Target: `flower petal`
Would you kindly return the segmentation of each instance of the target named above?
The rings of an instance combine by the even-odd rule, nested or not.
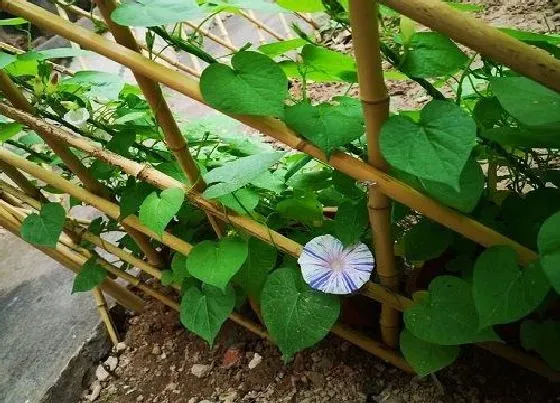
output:
[[[355,291],[365,284],[369,279],[374,266],[374,258],[368,247],[364,243],[359,243],[343,249],[342,242],[328,234],[313,239],[306,244],[302,253],[298,260],[302,270],[304,281],[313,288],[330,294],[349,294]]]

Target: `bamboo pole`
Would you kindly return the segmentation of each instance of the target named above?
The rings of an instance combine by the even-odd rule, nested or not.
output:
[[[276,139],[293,148],[303,152],[322,161],[327,162],[336,169],[362,182],[376,182],[380,190],[398,202],[402,203],[449,228],[486,247],[497,245],[509,245],[517,251],[520,262],[525,264],[537,258],[537,254],[529,249],[472,219],[438,203],[414,189],[355,157],[338,151],[329,158],[317,147],[299,137],[283,123],[277,119],[235,115],[234,118]],[[50,13],[21,0],[0,0],[0,7],[16,15],[21,16],[38,25],[79,43],[83,47],[97,52],[170,87],[196,100],[203,102],[197,82],[177,72],[164,67],[140,55],[77,26],[67,24]],[[531,47],[527,54],[527,59],[533,55]],[[556,75],[560,84],[560,74]]]
[[[106,279],[101,286],[102,290],[114,298],[119,304],[132,311],[141,312],[143,309],[143,300],[110,279]],[[46,248],[30,245],[41,251],[75,273],[79,272],[81,266],[66,255],[60,251],[52,248]],[[4,208],[0,206],[0,225],[21,239],[19,229],[19,222],[9,215],[9,214]]]
[[[55,174],[36,165],[0,147],[0,159],[15,166],[20,168],[29,174],[67,193],[84,202],[93,206],[115,220],[119,218],[120,212],[119,206],[88,191],[60,177]],[[187,255],[193,247],[189,244],[165,231],[160,241],[168,247]],[[136,216],[131,215],[121,222],[151,237],[159,239],[159,235],[141,223]]]
[[[160,87],[158,83],[139,73],[134,72],[135,77],[138,84],[150,106],[163,132],[166,145],[171,150],[183,172],[189,180],[191,185],[195,191],[202,192],[206,187],[199,170],[189,150],[188,145],[178,126],[168,105],[164,98]],[[140,52],[140,49],[132,33],[129,28],[114,23],[111,18],[111,13],[115,10],[117,3],[113,0],[97,0],[96,3],[98,7],[117,43],[118,43],[135,52]],[[223,230],[213,217],[208,215],[209,220],[218,237],[222,237]]]
[[[199,32],[206,37],[214,42],[219,44],[225,48],[233,52],[236,52],[240,49],[231,43],[221,38],[207,30],[189,21],[185,21],[184,23],[195,30],[195,32]]]
[[[239,10],[238,13],[253,24],[259,29],[267,33],[276,39],[280,41],[286,39],[281,35],[279,34],[267,25],[256,18],[255,14],[250,10],[246,11]]]
[[[383,76],[381,61],[377,3],[372,0],[350,0],[350,14],[353,37],[353,45],[356,58],[361,98],[366,127],[369,163],[381,170],[386,171],[388,166],[381,154],[379,147],[379,136],[382,125],[389,115],[389,100]],[[399,274],[396,266],[394,252],[394,243],[391,233],[391,200],[379,190],[377,184],[368,184],[368,192],[369,198],[368,207],[371,230],[374,235],[374,247],[380,284],[394,291],[398,291],[399,283]],[[382,304],[380,317],[381,337],[384,343],[393,348],[398,347],[400,314],[389,306]]]
[[[87,189],[108,199],[112,197],[110,192],[104,185],[91,175],[91,173],[71,151],[65,144],[49,136],[39,134],[45,142],[61,159],[66,166],[77,176]],[[9,101],[17,108],[32,114],[34,113],[34,108],[16,86],[5,72],[0,71],[0,89],[6,96]],[[136,232],[125,227],[126,230],[144,253],[149,261],[153,264],[160,266],[164,263],[162,259],[152,246],[147,238]]]
[[[318,30],[320,29],[320,25],[314,21],[310,14],[303,13],[299,12],[295,12],[295,14],[312,27],[313,29]]]
[[[92,291],[95,299],[99,314],[106,327],[111,341],[113,345],[119,344],[119,340],[113,323],[109,314],[107,304],[104,296],[99,288],[95,287]]]
[[[517,40],[510,36],[466,13],[459,12],[440,0],[416,0],[412,1],[398,0],[379,0],[379,2],[437,31],[445,34],[454,40],[497,62],[505,64],[514,70],[535,80],[556,91],[560,91],[560,61],[547,52]]]
[[[45,200],[44,196],[38,188],[34,185],[20,172],[12,166],[3,162],[0,162],[0,170],[7,176],[17,185],[22,189],[24,193],[33,198],[39,200]]]

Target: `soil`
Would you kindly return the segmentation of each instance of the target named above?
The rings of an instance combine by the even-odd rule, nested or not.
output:
[[[467,348],[453,366],[438,373],[437,378],[419,379],[404,373],[334,336],[329,336],[320,344],[296,355],[293,361],[284,363],[276,347],[231,322],[226,323],[213,348],[181,327],[177,313],[157,302],[150,302],[143,314],[129,317],[125,340],[126,348],[121,354],[113,353],[112,357],[118,357],[118,367],[113,371],[105,364],[109,377],[101,382],[95,381],[94,386],[102,386],[98,402],[194,403],[233,402],[271,403],[290,402],[308,403],[321,402],[372,402],[405,403],[411,402],[464,403],[482,402],[489,403],[560,402],[560,385],[554,385],[542,378],[479,349]],[[198,371],[202,372],[201,378],[192,374]],[[100,370],[103,379],[105,372]]]

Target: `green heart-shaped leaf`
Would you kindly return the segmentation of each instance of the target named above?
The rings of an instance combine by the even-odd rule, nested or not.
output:
[[[560,212],[558,212],[549,217],[542,225],[538,234],[538,248],[540,255],[540,263],[550,283],[560,295]]]
[[[186,290],[182,297],[180,311],[180,318],[181,322],[187,329],[201,337],[211,345],[212,344],[222,325],[227,319],[234,307],[236,299],[234,289],[228,286],[224,292],[217,288],[204,285],[201,291],[198,287],[192,286]]]
[[[97,264],[97,257],[92,255],[83,265],[80,270],[80,271],[74,279],[73,283],[72,294],[80,292],[85,292],[90,290],[100,285],[104,281],[107,276],[107,271],[103,268]]]
[[[248,255],[248,246],[247,242],[239,238],[225,238],[218,241],[203,241],[196,245],[191,251],[186,260],[186,266],[189,273],[205,283],[225,290],[230,280],[239,270],[246,260]]]
[[[354,140],[362,136],[364,132],[364,124],[361,106],[359,100],[346,97],[339,97],[335,99],[339,104],[324,103],[314,106],[305,101],[300,102],[292,106],[286,108],[286,124],[307,139],[320,148],[329,156],[338,147],[351,143]]]
[[[517,264],[517,254],[513,248],[506,246],[495,246],[484,251],[477,260],[474,267],[473,284],[473,297],[479,316],[479,327],[482,328],[494,325],[514,322],[530,313],[542,303],[550,288],[547,278],[538,264],[533,264],[522,270]]]
[[[284,117],[284,104],[288,91],[288,83],[285,73],[275,62],[265,55],[256,52],[240,51],[234,55],[231,60],[232,68],[226,65],[217,63],[210,64],[202,73],[200,81],[200,90],[205,101],[211,106],[225,113],[244,115]]]
[[[380,138],[380,145],[382,153],[389,163],[394,167],[409,174],[418,176],[418,178],[444,183],[459,191],[461,174],[475,144],[476,126],[472,118],[460,107],[450,102],[433,100],[420,112],[420,119],[418,123],[407,117],[401,116],[393,116],[386,121],[382,128]]]
[[[141,222],[154,231],[161,237],[167,225],[173,218],[178,211],[179,211],[184,200],[184,191],[180,188],[172,188],[162,191],[159,197],[156,191],[149,194],[139,208],[139,218]]]
[[[411,228],[404,236],[405,255],[409,260],[418,261],[424,261],[437,258],[450,246],[453,240],[453,233],[445,227],[431,220],[424,218]]]
[[[429,343],[418,338],[405,329],[400,336],[400,348],[406,359],[420,377],[422,377],[440,370],[446,367],[455,361],[459,354],[460,350],[460,346],[447,346]]]
[[[479,329],[479,321],[472,294],[472,288],[469,283],[460,278],[451,276],[439,276],[432,281],[425,296],[417,303],[405,311],[404,318],[407,330],[420,339],[434,344],[449,345],[455,345],[488,341],[500,340],[491,328]]]
[[[313,345],[321,340],[327,335],[340,314],[340,302],[336,296],[325,294],[311,289],[304,281],[298,268],[289,267],[276,270],[267,279],[261,295],[261,305],[263,318],[267,328],[283,354],[285,360],[289,359],[297,352]]]
[[[259,300],[262,289],[269,273],[275,266],[277,258],[277,250],[272,246],[256,238],[249,239],[249,253],[246,261],[236,275],[235,282],[247,292],[247,294]]]
[[[63,228],[65,217],[65,211],[61,204],[57,203],[45,203],[42,206],[39,214],[34,213],[27,216],[23,222],[21,228],[21,235],[24,240],[35,245],[53,248],[55,248]]]
[[[138,26],[147,27],[171,24],[195,19],[207,14],[210,10],[199,6],[195,0],[123,0],[113,12],[110,18],[118,24],[128,26]]]

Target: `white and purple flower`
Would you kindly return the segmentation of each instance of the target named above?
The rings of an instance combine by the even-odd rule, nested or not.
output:
[[[345,248],[341,241],[328,234],[313,239],[306,244],[301,255],[298,260],[305,282],[313,288],[331,294],[349,294],[355,291],[365,284],[369,279],[375,263],[375,259],[367,246],[360,242]]]

